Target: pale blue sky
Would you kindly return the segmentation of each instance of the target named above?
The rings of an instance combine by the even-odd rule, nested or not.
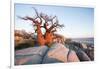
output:
[[[94,33],[94,27],[93,29],[94,25],[94,9],[92,8],[74,7],[62,6],[50,6],[40,5],[24,4],[15,4],[15,29],[26,29],[24,30],[33,32],[33,27],[32,29],[31,22],[29,21],[25,21],[18,18],[17,16],[23,16],[21,17],[25,16],[29,16],[33,17],[35,13],[33,9],[31,8],[34,7],[39,11],[37,12],[42,12],[48,15],[56,15],[58,18],[60,24],[64,24],[65,26],[64,28],[60,29],[59,28],[57,33],[64,35],[64,36],[73,38],[80,37],[93,37]]]

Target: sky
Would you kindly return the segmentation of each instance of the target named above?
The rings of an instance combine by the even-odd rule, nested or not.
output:
[[[21,20],[21,19],[16,16],[23,16],[21,17],[27,16],[34,17],[35,13],[34,9],[32,9],[32,7],[36,8],[39,13],[43,12],[44,13],[50,16],[51,14],[51,16],[55,16],[55,14],[58,18],[60,24],[64,24],[64,27],[63,28],[59,28],[56,33],[57,33],[69,38],[80,38],[89,37],[93,37],[94,35],[94,10],[93,8],[77,7],[60,6],[57,6],[43,5],[27,4],[17,4],[16,2],[15,7],[15,29],[19,29],[21,30],[23,29],[27,31],[28,32],[34,32],[34,28],[32,26],[30,21]]]

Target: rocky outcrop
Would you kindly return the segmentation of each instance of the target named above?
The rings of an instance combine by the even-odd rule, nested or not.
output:
[[[77,55],[81,62],[82,61],[90,61],[94,59],[94,48],[91,46],[89,46],[85,44],[77,42],[69,42],[71,43],[67,43],[65,46],[70,49],[75,51]]]
[[[48,52],[44,58],[43,63],[54,63],[55,61],[58,62],[65,62],[63,63],[70,62],[78,62],[79,60],[75,52],[73,51],[72,50],[68,56],[69,49],[67,48],[63,45],[59,43],[54,43],[56,44],[52,44],[52,45]],[[48,62],[48,60],[49,60],[49,61]]]
[[[30,46],[26,44],[25,43],[31,44],[31,41],[33,42],[35,42],[30,39],[26,39],[22,40],[24,39],[21,40],[19,45],[22,44],[25,44],[27,46],[28,46],[28,48],[16,49],[15,52],[15,65],[22,65],[35,64],[39,64],[54,63],[62,63],[73,62],[88,61],[93,61],[94,59],[94,47],[90,45],[92,44],[85,44],[77,42],[75,42],[71,41],[64,44],[58,43],[56,42],[51,44],[50,47],[46,46],[36,46],[32,47],[32,45],[30,45]],[[23,47],[24,45],[22,45],[18,47]]]
[[[79,62],[79,59],[75,52],[71,50],[70,53],[69,52],[69,49],[67,48],[63,45],[59,43],[55,43],[57,44],[52,44],[52,46],[50,48],[46,46],[41,46],[26,48],[27,49],[16,50],[15,55],[15,65],[20,65],[35,64],[39,64],[52,63],[56,63],[61,62],[59,63],[73,62]],[[68,56],[68,52],[69,54]]]
[[[34,64],[41,64],[44,56],[47,51],[48,51],[48,47],[46,46],[43,46],[39,47],[31,47],[26,49],[18,50],[15,52],[15,65],[21,65]]]

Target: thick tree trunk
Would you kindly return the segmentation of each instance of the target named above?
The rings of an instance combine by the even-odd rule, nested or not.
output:
[[[48,45],[52,43],[53,41],[53,33],[49,32],[46,32],[45,36],[46,44]]]
[[[40,46],[44,46],[45,44],[45,40],[43,34],[42,36],[41,27],[40,25],[37,25],[37,40]]]

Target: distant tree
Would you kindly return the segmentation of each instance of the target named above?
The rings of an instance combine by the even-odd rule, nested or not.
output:
[[[58,27],[59,29],[61,26],[61,28],[65,26],[61,24],[59,24],[58,18],[57,20],[57,16],[52,16],[54,17],[50,16],[49,16],[43,13],[38,13],[36,9],[34,7],[33,9],[35,10],[36,16],[33,18],[28,16],[24,17],[20,17],[20,16],[18,17],[24,20],[28,20],[32,21],[32,26],[35,27],[36,25],[37,29],[35,31],[37,34],[37,40],[40,46],[46,45],[47,43],[47,45],[51,43],[52,43],[52,42],[55,37],[54,36],[54,32],[56,32]],[[41,30],[41,28],[44,28],[46,30],[44,36]]]

